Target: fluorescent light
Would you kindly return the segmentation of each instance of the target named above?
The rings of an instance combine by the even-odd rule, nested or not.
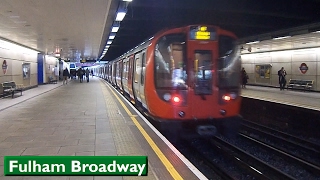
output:
[[[108,46],[109,45],[113,42],[110,40],[108,41],[107,42]]]
[[[119,29],[119,27],[112,27],[111,33],[112,32],[117,32]]]
[[[132,0],[122,0],[128,2],[132,2]]]
[[[246,43],[247,44],[255,44],[261,42],[259,41],[255,41]]]
[[[111,35],[110,34],[109,39],[114,39],[115,37],[115,35]]]
[[[292,36],[282,36],[284,37],[280,37],[272,38],[275,40],[283,39],[291,37]]]
[[[116,16],[116,21],[122,21],[124,18],[126,14],[126,12],[120,11],[122,12],[118,12]]]

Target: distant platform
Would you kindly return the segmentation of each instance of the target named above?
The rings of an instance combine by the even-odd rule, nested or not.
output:
[[[247,85],[246,89],[242,89],[241,95],[244,97],[256,99],[284,104],[315,110],[320,111],[320,92],[313,92],[296,90],[286,89],[282,91],[278,88],[255,86],[253,86]]]

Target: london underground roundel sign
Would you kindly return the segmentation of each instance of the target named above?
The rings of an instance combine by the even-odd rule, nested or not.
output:
[[[299,68],[301,72],[301,73],[305,74],[307,72],[308,68],[308,66],[304,63],[302,63]]]

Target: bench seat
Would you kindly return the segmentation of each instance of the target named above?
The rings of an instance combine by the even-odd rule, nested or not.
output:
[[[23,84],[17,84],[13,81],[9,82],[4,82],[2,83],[3,93],[4,96],[11,95],[12,97],[13,98],[14,98],[14,94],[15,92],[19,92],[22,94],[20,94],[22,97],[23,88],[24,88]]]
[[[49,84],[57,84],[57,80],[52,77],[51,75],[49,78]]]
[[[306,80],[294,79],[290,79],[287,85],[287,89],[299,89],[308,90],[312,89],[313,85],[313,82],[315,81],[311,80]]]

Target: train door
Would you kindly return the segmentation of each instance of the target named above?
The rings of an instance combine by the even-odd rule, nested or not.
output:
[[[119,84],[120,92],[123,93],[123,86],[122,81],[123,75],[122,77],[123,67],[123,59],[121,59],[120,61],[120,65],[119,78],[120,76]]]
[[[140,81],[141,65],[142,61],[141,57],[141,53],[139,52],[140,53],[136,53],[134,58],[135,58],[134,68],[133,85],[133,90],[135,97],[137,101],[141,102],[140,91]]]
[[[133,82],[134,68],[133,69],[134,65],[134,55],[133,55],[129,57],[129,65],[128,80],[128,88],[130,99],[131,102],[134,103],[133,86]]]
[[[112,77],[112,83],[115,87],[116,85],[116,74],[118,66],[117,68],[117,62],[114,62],[113,64]]]
[[[207,114],[210,111],[207,109],[214,109],[214,102],[216,101],[214,98],[215,95],[213,90],[214,86],[213,87],[214,77],[214,53],[213,49],[216,47],[216,43],[208,42],[207,44],[203,44],[198,41],[191,42],[190,41],[188,45],[188,59],[190,59],[189,64],[189,72],[191,72],[189,77],[191,90],[188,96],[188,102],[192,102],[190,104],[192,113],[196,119],[200,119],[206,117],[208,117]],[[203,103],[207,105],[206,107],[203,107]],[[212,102],[212,106],[208,103],[208,102]]]
[[[112,63],[110,63],[109,68],[109,75],[108,73],[109,79],[109,81],[112,85]]]
[[[104,69],[103,78],[106,79],[108,82],[108,69],[109,71],[108,65],[107,65],[102,68]],[[95,72],[94,74],[96,74]]]
[[[122,72],[121,74],[123,66],[122,60],[120,60],[117,62],[117,66],[116,79],[116,85],[119,89],[122,94],[123,88],[121,81],[122,77]]]
[[[129,95],[128,84],[128,75],[129,63],[128,58],[127,58],[123,60],[123,65],[122,78],[123,90],[126,95]]]
[[[146,108],[147,108],[145,96],[145,75],[146,59],[146,53],[147,52],[143,51],[141,57],[141,67],[140,71],[141,71],[139,79],[140,79],[140,84],[139,89],[141,101],[143,107]]]
[[[134,92],[135,96],[140,103],[141,103],[143,107],[147,108],[145,100],[144,90],[145,66],[145,51],[142,51],[135,55],[135,62],[134,81]]]

